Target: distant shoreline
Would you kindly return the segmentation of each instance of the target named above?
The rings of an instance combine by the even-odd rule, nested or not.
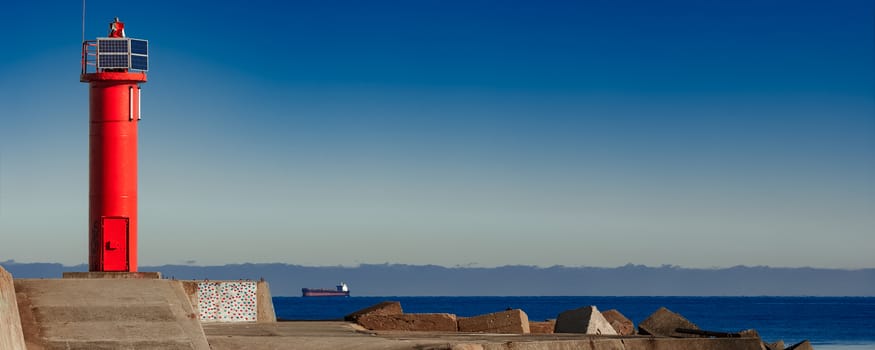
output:
[[[270,284],[274,296],[298,296],[302,287],[333,286],[342,281],[349,283],[353,296],[405,295],[410,296],[518,296],[544,295],[669,296],[720,296],[875,297],[875,269],[846,270],[803,267],[797,268],[749,267],[744,266],[716,269],[698,269],[673,266],[648,267],[641,265],[627,265],[614,268],[590,267],[563,267],[506,266],[493,268],[455,267],[451,268],[432,265],[381,264],[352,267],[315,267],[275,263],[271,264],[231,264],[219,266],[198,266],[176,265],[142,266],[140,271],[160,271],[165,278],[226,280],[265,278]],[[0,263],[17,278],[58,278],[62,272],[88,270],[86,265],[66,266],[55,263],[21,263],[7,261]]]

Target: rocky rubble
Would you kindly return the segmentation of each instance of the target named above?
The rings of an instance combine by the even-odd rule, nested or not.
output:
[[[584,334],[593,336],[624,337],[685,338],[755,338],[760,340],[762,350],[813,350],[811,344],[806,340],[785,348],[782,340],[771,342],[762,341],[756,330],[751,329],[735,332],[702,330],[698,326],[681,315],[662,306],[638,325],[637,332],[634,323],[617,310],[599,311],[596,306],[585,306],[560,313],[555,320],[549,320],[542,322],[530,322],[526,313],[519,309],[512,309],[471,317],[458,317],[452,314],[438,314],[404,313],[400,303],[396,301],[386,301],[352,313],[346,316],[344,320],[356,323],[365,328],[376,331],[402,331],[523,334]]]

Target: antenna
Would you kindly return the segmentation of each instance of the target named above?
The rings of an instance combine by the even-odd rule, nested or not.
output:
[[[83,0],[82,3],[82,42],[86,41],[85,40],[85,26],[86,6],[86,0]]]

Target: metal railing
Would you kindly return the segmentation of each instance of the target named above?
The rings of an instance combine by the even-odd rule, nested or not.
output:
[[[82,43],[81,70],[81,74],[85,74],[89,73],[89,66],[93,67],[95,73],[97,70],[97,40],[87,40]]]

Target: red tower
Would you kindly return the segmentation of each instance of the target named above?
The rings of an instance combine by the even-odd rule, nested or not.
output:
[[[137,272],[137,129],[140,119],[140,83],[145,83],[148,66],[148,42],[144,40],[124,38],[123,25],[117,18],[111,23],[109,36],[83,42],[81,82],[89,83],[90,132],[89,173],[89,272]]]

